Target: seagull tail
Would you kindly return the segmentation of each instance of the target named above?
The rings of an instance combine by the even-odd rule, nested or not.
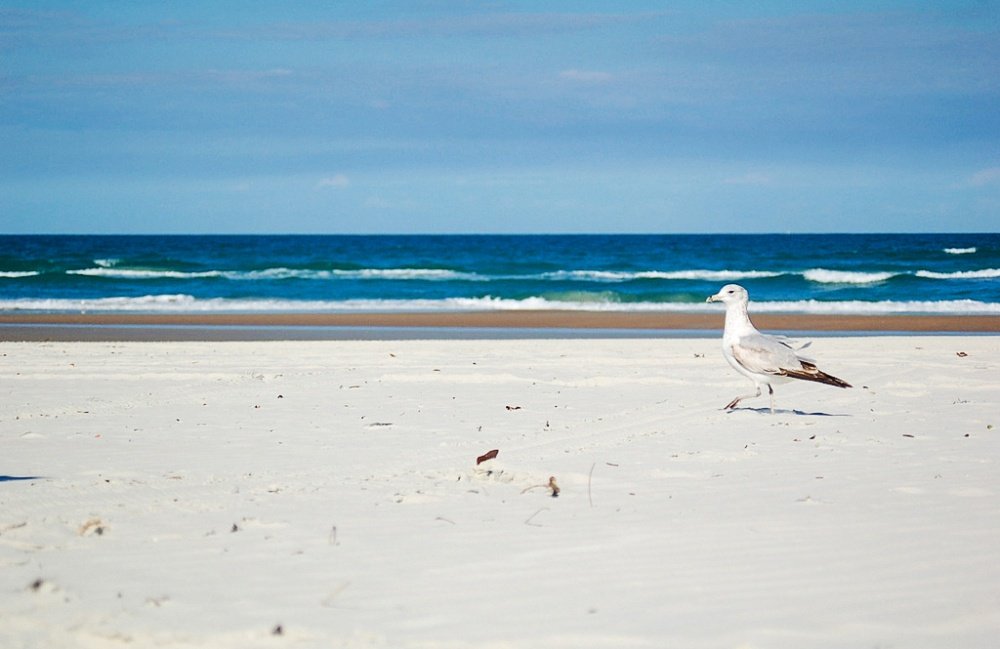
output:
[[[788,377],[821,383],[841,388],[852,388],[850,384],[843,380],[818,370],[816,366],[806,361],[802,361],[802,370],[787,370],[783,373]]]

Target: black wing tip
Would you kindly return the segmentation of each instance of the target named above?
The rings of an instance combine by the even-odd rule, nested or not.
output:
[[[841,379],[828,375],[824,375],[829,379],[830,379],[827,383],[836,387],[843,388],[852,388],[853,386],[845,381]]]
[[[815,369],[814,365],[811,371],[786,371],[785,375],[789,377],[821,383],[841,388],[852,388],[853,386],[845,381],[836,377]]]

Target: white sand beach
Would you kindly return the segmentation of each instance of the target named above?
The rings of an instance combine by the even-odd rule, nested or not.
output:
[[[854,389],[799,383],[778,386],[773,416],[766,395],[727,413],[722,406],[753,387],[725,364],[714,332],[702,338],[677,339],[226,342],[5,342],[0,347],[0,647],[75,647],[617,648],[996,647],[1000,631],[1000,336],[853,336],[816,338],[808,353]],[[477,466],[476,458],[493,448],[499,455]]]

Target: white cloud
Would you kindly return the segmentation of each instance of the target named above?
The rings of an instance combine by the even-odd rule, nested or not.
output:
[[[350,180],[345,174],[337,174],[320,179],[316,187],[323,188],[347,188],[350,184]]]
[[[592,70],[566,69],[560,72],[559,75],[561,79],[572,81],[592,83],[603,83],[612,80],[612,75],[608,72]]]
[[[772,180],[771,176],[761,172],[753,172],[751,171],[739,176],[730,177],[723,180],[724,184],[733,185],[740,185],[757,186],[770,184]]]
[[[228,83],[235,83],[252,82],[272,79],[290,77],[295,73],[292,70],[283,68],[274,68],[265,70],[242,70],[210,69],[205,72],[205,76],[210,79]]]
[[[980,170],[975,173],[969,178],[968,183],[970,185],[978,187],[996,184],[1000,184],[1000,167],[992,167]]]
[[[381,210],[386,209],[390,209],[394,206],[392,202],[379,196],[372,196],[365,200],[364,205],[367,208]]]

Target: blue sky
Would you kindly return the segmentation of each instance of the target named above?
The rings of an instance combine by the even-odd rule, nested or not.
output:
[[[1000,2],[520,2],[516,1],[306,2],[15,2],[0,7],[0,233],[688,232],[997,231],[1000,220]]]

